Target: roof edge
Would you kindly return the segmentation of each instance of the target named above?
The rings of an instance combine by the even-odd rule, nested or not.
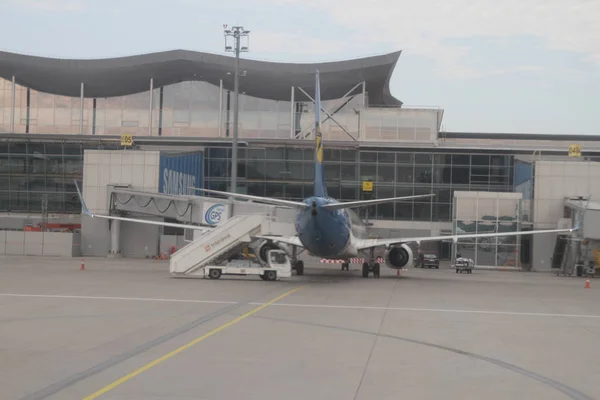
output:
[[[235,66],[235,58],[230,56],[179,49],[130,56],[92,59],[73,59],[44,57],[0,51],[0,77],[9,80],[14,76],[17,84],[42,92],[79,98],[81,82],[85,85],[84,98],[114,97],[148,92],[150,79],[154,79],[154,88],[171,85],[183,81],[203,81],[219,87],[221,80],[226,90],[233,90],[233,76],[232,71]],[[240,59],[240,68],[248,73],[246,78],[240,80],[240,91],[252,97],[281,101],[289,100],[289,91],[292,86],[303,86],[310,89],[314,84],[314,72],[317,68],[321,73],[323,100],[337,99],[358,82],[366,81],[370,104],[402,105],[400,101],[392,96],[389,87],[389,81],[402,51],[395,52],[346,60],[309,63],[285,63],[255,60],[244,58]]]

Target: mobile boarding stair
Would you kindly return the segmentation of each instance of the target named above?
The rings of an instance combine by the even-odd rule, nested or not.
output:
[[[241,215],[232,217],[217,227],[205,233],[173,254],[170,259],[170,273],[172,277],[205,277],[209,271],[204,271],[207,266],[223,266],[228,262],[229,258],[238,254],[253,241],[252,236],[261,234],[269,231],[270,221],[266,216],[254,214],[255,215]]]

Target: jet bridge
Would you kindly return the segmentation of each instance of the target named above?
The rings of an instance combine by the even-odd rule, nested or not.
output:
[[[557,269],[557,275],[561,274],[570,276],[576,272],[575,267],[578,265],[590,266],[592,270],[598,267],[595,255],[600,247],[600,203],[595,202],[588,198],[580,197],[564,198],[564,219],[581,223],[581,231],[574,235],[558,235],[555,243],[552,260],[552,268]]]
[[[137,213],[156,216],[176,220],[183,222],[191,222],[201,224],[207,224],[201,212],[205,202],[211,206],[217,203],[225,205],[229,205],[231,202],[225,199],[218,199],[187,195],[175,195],[134,190],[127,186],[123,186],[109,185],[108,190],[110,198],[110,209],[114,211],[118,211],[122,213]]]
[[[215,266],[222,265],[227,262],[229,258],[240,253],[243,248],[250,245],[254,235],[267,234],[271,231],[270,224],[271,220],[268,216],[257,214],[252,215],[242,215],[236,216],[226,221],[211,231],[202,234],[190,243],[172,255],[170,261],[170,272],[173,277],[185,277],[204,276],[204,268],[210,265]]]
[[[128,185],[108,185],[107,192],[109,212],[114,215],[126,216],[140,218],[163,219],[169,222],[189,223],[216,228],[235,216],[259,214],[271,218],[269,226],[272,231],[264,233],[283,235],[289,235],[294,234],[294,226],[291,222],[294,218],[294,210],[263,204],[233,201],[228,199],[188,195],[175,195],[135,190]],[[156,245],[147,243],[148,247],[156,248],[152,255],[171,251],[173,247],[180,250],[193,240],[192,235],[199,231],[183,230],[173,228],[157,229],[150,240],[148,235],[144,235],[146,243],[156,240]],[[126,251],[128,257],[142,257],[141,251],[135,252],[142,247],[133,248],[129,243],[136,240],[138,229],[147,229],[132,226],[129,222],[127,228],[129,233],[126,237],[120,233],[124,226],[118,221],[114,221],[110,226],[111,235],[110,254],[119,254]]]

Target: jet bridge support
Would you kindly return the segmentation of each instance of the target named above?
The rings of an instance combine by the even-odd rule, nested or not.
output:
[[[110,255],[114,256],[121,253],[120,248],[120,240],[121,220],[111,220],[110,223],[111,240]]]

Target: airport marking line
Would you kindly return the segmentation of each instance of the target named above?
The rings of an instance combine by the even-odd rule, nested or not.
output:
[[[84,398],[83,400],[92,400],[111,390],[134,377],[146,371],[164,361],[223,330],[271,305],[301,289],[303,286],[288,291],[281,295],[228,322],[199,337],[161,357],[128,374],[108,385],[96,392]]]
[[[321,308],[340,309],[380,310],[397,311],[431,312],[446,313],[464,313],[481,314],[500,315],[523,316],[569,317],[574,318],[585,318],[600,319],[600,315],[586,314],[570,314],[548,313],[524,312],[500,311],[485,310],[447,309],[414,308],[402,307],[365,306],[337,305],[301,304],[287,303],[280,303],[273,306],[292,307]],[[254,305],[260,303],[248,303]]]
[[[241,302],[233,301],[205,300],[172,299],[156,298],[121,297],[91,296],[66,295],[36,294],[22,294],[4,293],[0,293],[0,296],[9,297],[33,297],[46,298],[79,299],[104,300],[117,300],[140,301],[163,302],[195,303],[224,304],[238,304]]]
[[[417,308],[399,307],[369,306],[341,305],[309,304],[283,303],[266,303],[252,302],[246,304],[254,306],[262,306],[271,305],[281,307],[296,307],[313,308],[336,309],[378,310],[418,312],[457,313],[522,316],[556,317],[571,318],[579,318],[600,319],[600,315],[586,314],[571,314],[549,313],[523,312],[483,310],[453,309]],[[205,300],[172,299],[156,298],[116,297],[86,296],[66,295],[17,294],[4,293],[0,293],[0,297],[24,297],[78,299],[105,300],[116,300],[137,301],[160,302],[193,303],[220,304],[241,304],[241,302],[233,301]]]

